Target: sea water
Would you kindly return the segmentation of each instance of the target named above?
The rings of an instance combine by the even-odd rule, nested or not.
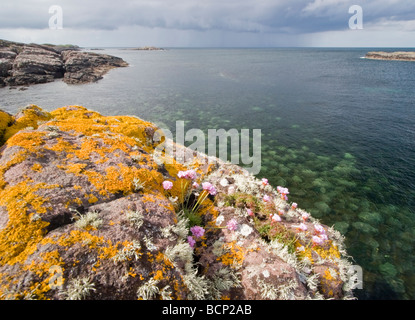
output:
[[[257,177],[266,177],[274,187],[280,185],[290,189],[289,202],[294,201],[323,223],[335,227],[346,236],[347,251],[363,271],[363,289],[355,291],[360,299],[415,299],[414,249],[415,235],[415,62],[367,60],[362,58],[371,48],[348,49],[312,48],[250,49],[181,49],[173,48],[163,51],[141,51],[118,48],[106,48],[103,53],[119,56],[129,63],[129,67],[113,69],[100,82],[83,85],[67,85],[61,81],[31,86],[26,90],[0,88],[0,108],[13,114],[28,104],[35,104],[47,110],[69,105],[82,105],[106,115],[135,115],[174,131],[176,121],[183,121],[187,129],[195,128],[206,132],[210,129],[261,129],[261,170]]]

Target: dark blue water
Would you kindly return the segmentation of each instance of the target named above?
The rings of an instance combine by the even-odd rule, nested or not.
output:
[[[205,131],[215,128],[262,129],[262,166],[258,177],[267,177],[273,185],[283,185],[291,190],[290,199],[328,225],[332,225],[345,235],[348,252],[363,269],[364,288],[355,292],[361,299],[415,299],[414,247],[415,227],[415,62],[374,61],[360,58],[372,49],[173,49],[165,51],[149,52],[115,49],[108,49],[103,52],[121,57],[130,63],[130,67],[113,70],[98,83],[79,86],[69,86],[59,81],[49,84],[33,86],[25,91],[0,89],[0,107],[12,113],[31,102],[49,110],[66,105],[79,104],[107,115],[132,114],[174,130],[176,120],[185,120],[186,129],[197,128]]]

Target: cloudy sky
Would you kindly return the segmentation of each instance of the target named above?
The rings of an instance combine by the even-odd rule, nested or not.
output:
[[[111,47],[132,47],[149,45],[167,47],[275,47],[279,46],[372,47],[415,47],[415,0],[409,0],[118,0],[114,1],[100,0],[0,0],[0,39],[27,42],[65,44],[70,43],[88,47],[96,46]],[[55,19],[57,11],[49,12],[50,6],[59,6],[62,10],[62,19]],[[360,6],[362,20],[356,19],[356,11],[349,12],[349,8],[354,5]],[[348,22],[352,17],[352,25],[362,22],[363,29],[351,29]],[[62,29],[51,29],[49,25],[56,26],[61,22]]]

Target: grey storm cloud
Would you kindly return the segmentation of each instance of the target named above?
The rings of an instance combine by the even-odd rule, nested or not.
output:
[[[121,27],[136,26],[184,30],[223,30],[236,32],[289,33],[302,33],[339,30],[347,28],[350,15],[348,8],[352,5],[360,5],[364,11],[365,23],[385,20],[398,21],[409,21],[415,19],[415,1],[411,0],[295,0],[135,0],[102,1],[89,0],[2,0],[0,7],[0,29],[11,29],[18,28],[41,29],[47,28],[50,15],[48,10],[51,5],[58,5],[62,7],[65,28],[104,30],[114,30]]]

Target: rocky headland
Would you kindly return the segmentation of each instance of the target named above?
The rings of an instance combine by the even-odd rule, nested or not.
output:
[[[365,58],[369,59],[382,60],[387,60],[408,61],[415,61],[415,52],[385,52],[379,51],[381,52],[368,52],[365,57]]]
[[[79,106],[67,106],[48,112],[32,104],[13,116],[0,111],[0,135],[2,142],[0,161],[0,298],[5,299],[220,299],[351,299],[356,278],[344,245],[343,236],[332,228],[322,224],[287,198],[288,190],[282,187],[274,188],[265,179],[259,180],[240,167],[196,152],[162,138],[163,143],[171,142],[175,151],[182,151],[184,157],[172,158],[160,151],[159,130],[154,124],[132,116],[105,116]]]
[[[0,86],[20,86],[50,82],[63,77],[63,81],[69,84],[79,84],[98,81],[112,68],[120,67],[124,67],[128,65],[123,59],[108,55],[82,51],[76,46],[62,46],[31,44],[26,44],[8,41],[4,40],[0,40]]]
[[[126,50],[130,50],[147,51],[164,51],[165,49],[157,47],[151,46],[147,46],[143,47],[133,48],[129,48]]]

